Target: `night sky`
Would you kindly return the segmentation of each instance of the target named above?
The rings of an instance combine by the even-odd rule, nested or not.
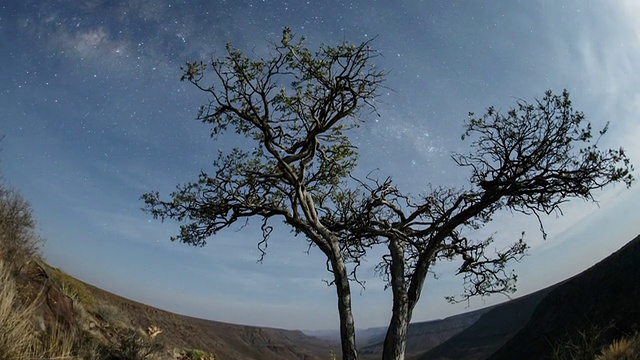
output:
[[[560,93],[564,87],[571,92],[575,108],[584,112],[597,130],[610,120],[610,130],[600,143],[601,147],[624,147],[637,167],[640,163],[640,71],[640,2],[634,1],[460,1],[455,3],[430,1],[182,1],[8,1],[0,5],[0,94],[1,174],[30,201],[46,244],[43,252],[48,262],[89,283],[124,296],[174,312],[228,322],[300,329],[338,329],[335,291],[321,280],[331,277],[317,248],[306,254],[307,244],[283,227],[276,230],[263,263],[257,265],[258,222],[221,233],[202,249],[168,241],[177,231],[176,223],[160,223],[141,211],[140,195],[155,189],[166,195],[178,184],[195,179],[200,169],[209,170],[218,150],[243,143],[232,135],[212,142],[207,126],[195,120],[198,107],[208,100],[191,85],[179,81],[182,63],[223,56],[226,42],[246,52],[264,53],[269,43],[278,41],[283,27],[288,26],[314,50],[318,45],[368,41],[382,54],[374,62],[389,73],[377,104],[379,115],[363,113],[360,127],[350,134],[360,150],[359,174],[376,169],[380,177],[392,176],[402,190],[420,195],[430,184],[464,186],[468,173],[452,164],[450,153],[470,151],[460,137],[468,111],[482,113],[490,104],[505,111],[519,99],[532,100],[548,89]],[[524,261],[512,265],[519,276],[517,297],[558,282],[591,266],[640,233],[638,186],[617,185],[598,194],[599,206],[579,201],[565,205],[564,216],[544,219],[549,238],[544,242],[534,219],[503,212],[477,235],[496,233],[497,245],[513,242],[524,229],[532,249]],[[443,298],[462,292],[462,280],[453,276],[457,264],[442,263],[435,268],[438,279],[429,278],[422,299],[414,313],[414,321],[438,318],[506,300],[502,295],[451,306]],[[356,327],[385,326],[390,316],[391,294],[372,271],[379,254],[373,253],[359,276],[368,281],[364,290],[353,284]]]

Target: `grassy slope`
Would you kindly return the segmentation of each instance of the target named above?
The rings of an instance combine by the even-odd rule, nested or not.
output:
[[[176,314],[121,297],[80,281],[56,269],[44,265],[47,272],[62,287],[73,294],[75,299],[92,315],[91,320],[96,324],[84,324],[86,328],[104,326],[125,328],[131,326],[144,330],[154,325],[163,331],[156,338],[170,348],[185,349],[197,348],[216,354],[217,359],[314,359],[326,359],[331,349],[336,349],[338,345],[306,336],[302,332],[237,325],[195,318]]]

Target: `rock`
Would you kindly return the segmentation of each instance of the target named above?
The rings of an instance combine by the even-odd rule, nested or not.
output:
[[[74,328],[76,325],[73,306],[73,300],[64,294],[56,284],[51,283],[47,284],[45,307],[45,314],[47,314],[55,321],[69,329]]]
[[[35,261],[30,261],[21,268],[20,281],[23,285],[22,288],[26,293],[24,294],[29,301],[37,300],[36,315],[36,319],[41,319],[39,326],[40,328],[43,322],[49,328],[55,324],[63,327],[68,330],[76,329],[77,323],[74,313],[74,307],[73,300],[63,292],[59,284],[56,284],[43,267]]]

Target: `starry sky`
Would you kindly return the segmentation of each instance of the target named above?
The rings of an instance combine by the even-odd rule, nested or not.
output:
[[[48,262],[87,282],[138,301],[183,314],[229,322],[296,329],[338,329],[335,290],[322,282],[330,276],[317,249],[308,250],[304,239],[293,237],[286,228],[276,228],[263,264],[257,262],[258,223],[220,233],[202,249],[168,241],[177,232],[177,223],[155,221],[141,210],[140,194],[154,190],[167,194],[178,184],[193,180],[201,168],[209,171],[217,150],[243,143],[232,135],[213,143],[207,127],[195,120],[198,107],[208,99],[189,84],[179,82],[181,65],[186,62],[223,56],[227,41],[243,51],[259,53],[279,38],[284,25],[306,38],[309,47],[375,39],[371,45],[382,53],[374,62],[389,73],[378,103],[379,116],[364,116],[360,127],[350,134],[360,149],[359,173],[376,169],[381,177],[392,176],[402,190],[418,195],[430,184],[464,186],[468,174],[452,164],[450,153],[470,150],[460,136],[468,111],[480,113],[491,104],[506,110],[519,99],[532,100],[548,89],[571,92],[575,108],[584,111],[597,130],[610,120],[610,130],[600,145],[625,148],[637,166],[640,161],[640,71],[640,4],[634,0],[604,1],[589,0],[465,1],[285,1],[43,0],[25,1],[7,0],[0,5],[0,125],[0,170],[5,179],[30,201],[46,244],[43,252]],[[498,244],[512,242],[524,229],[532,250],[522,262],[511,265],[519,276],[517,296],[545,287],[586,269],[640,233],[637,205],[640,200],[640,188],[617,185],[597,194],[599,203],[571,202],[564,207],[564,216],[544,218],[549,238],[544,242],[534,219],[502,212],[479,235],[495,233]],[[429,278],[420,304],[414,312],[414,321],[439,318],[506,300],[502,295],[455,305],[446,304],[444,297],[462,292],[462,279],[453,276],[457,264],[441,263],[435,269],[439,279]],[[387,325],[392,297],[372,270],[380,254],[373,252],[361,272],[367,288],[353,287],[356,324],[359,328]]]

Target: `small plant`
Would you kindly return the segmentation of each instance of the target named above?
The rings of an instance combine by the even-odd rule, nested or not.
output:
[[[164,348],[162,344],[153,339],[148,339],[144,333],[134,329],[128,329],[119,335],[118,347],[106,358],[113,360],[143,360],[151,358],[162,351]]]
[[[116,324],[126,324],[130,322],[129,318],[127,316],[121,309],[114,305],[105,304],[101,304],[95,307],[95,315],[102,320],[108,323],[112,326],[116,326]]]
[[[181,352],[177,359],[178,360],[215,360],[215,355],[209,354],[201,350],[193,349],[185,349],[185,350]]]
[[[331,351],[330,349],[329,360],[337,360],[337,356],[332,349]]]
[[[91,360],[105,360],[109,358],[108,356],[111,352],[107,347],[89,333],[83,330],[75,339],[74,348],[73,347],[75,357],[70,358],[74,360],[76,359]]]
[[[152,338],[154,338],[161,333],[162,333],[162,329],[161,329],[155,325],[150,325],[147,330],[147,334]]]

